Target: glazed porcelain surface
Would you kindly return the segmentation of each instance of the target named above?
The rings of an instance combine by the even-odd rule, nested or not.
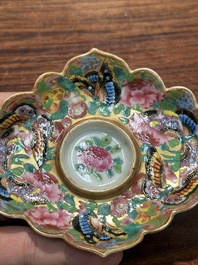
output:
[[[87,53],[71,59],[66,65],[62,73],[50,72],[39,77],[31,92],[17,94],[7,99],[2,106],[0,113],[0,213],[6,216],[25,219],[34,230],[45,236],[62,238],[71,245],[105,256],[111,253],[129,248],[140,242],[145,234],[159,231],[168,225],[176,213],[190,209],[198,203],[198,136],[197,131],[198,115],[196,99],[190,90],[180,86],[167,89],[158,74],[148,68],[131,70],[123,60],[111,54],[94,49]]]

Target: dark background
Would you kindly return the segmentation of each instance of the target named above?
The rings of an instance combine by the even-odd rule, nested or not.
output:
[[[198,97],[198,0],[192,0],[128,0],[77,0],[20,0],[0,0],[0,92],[9,91],[30,91],[39,75],[45,72],[52,71],[61,72],[66,62],[73,57],[86,52],[94,47],[117,55],[125,60],[129,65],[131,69],[146,67],[153,69],[161,76],[167,87],[178,85],[188,87]],[[146,235],[142,243],[129,250],[125,251],[122,265],[173,265],[187,264],[186,261],[192,261],[187,263],[193,265],[198,265],[198,211],[198,206],[188,212],[177,215],[169,227],[163,231],[155,234]]]

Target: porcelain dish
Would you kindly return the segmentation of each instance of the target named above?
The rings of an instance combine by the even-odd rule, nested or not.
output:
[[[0,213],[8,217],[25,219],[34,230],[44,236],[59,238],[78,248],[106,256],[114,252],[130,248],[141,242],[145,234],[159,231],[168,226],[175,214],[193,208],[198,203],[198,115],[196,98],[189,89],[179,86],[167,88],[159,75],[151,69],[145,68],[132,70],[120,57],[95,49],[70,60],[61,73],[51,72],[41,75],[37,80],[32,91],[24,93],[18,93],[7,99],[0,108]]]

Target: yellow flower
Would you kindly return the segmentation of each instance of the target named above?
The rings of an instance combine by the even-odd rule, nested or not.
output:
[[[47,109],[50,113],[54,113],[58,111],[60,107],[60,102],[64,97],[65,93],[64,89],[58,87],[51,90],[50,90],[46,92],[41,95],[41,102],[45,109]]]
[[[136,208],[136,210],[138,213],[138,214],[134,221],[135,221],[136,224],[144,224],[149,222],[153,220],[154,219],[158,218],[160,215],[160,210],[157,204],[155,204],[152,202],[145,202],[140,205],[140,206]]]

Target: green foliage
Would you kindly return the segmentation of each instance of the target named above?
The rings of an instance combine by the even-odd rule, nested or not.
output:
[[[51,117],[52,120],[57,120],[62,119],[67,115],[68,111],[69,104],[68,103],[66,100],[61,100],[60,103],[60,108],[57,112],[52,114]]]
[[[66,91],[72,92],[73,91],[77,89],[76,85],[68,78],[64,76],[60,76],[57,80],[59,85]]]
[[[12,169],[13,174],[17,176],[22,176],[24,172],[24,168],[20,167],[15,167],[17,168]]]
[[[108,135],[104,136],[101,138],[101,141],[100,146],[103,147],[104,147],[110,144],[112,140],[112,137]]]
[[[98,208],[98,213],[96,214],[101,215],[108,216],[110,213],[110,206],[106,203],[102,203],[104,204],[100,204]]]
[[[35,166],[29,163],[25,163],[24,165],[24,169],[27,171],[32,173],[36,171],[36,168],[34,167]]]
[[[52,170],[53,166],[53,164],[46,164],[42,165],[42,169],[41,167],[42,171],[49,172]]]
[[[50,85],[45,83],[45,80],[42,79],[36,91],[37,93],[41,93],[47,91],[50,87]]]

